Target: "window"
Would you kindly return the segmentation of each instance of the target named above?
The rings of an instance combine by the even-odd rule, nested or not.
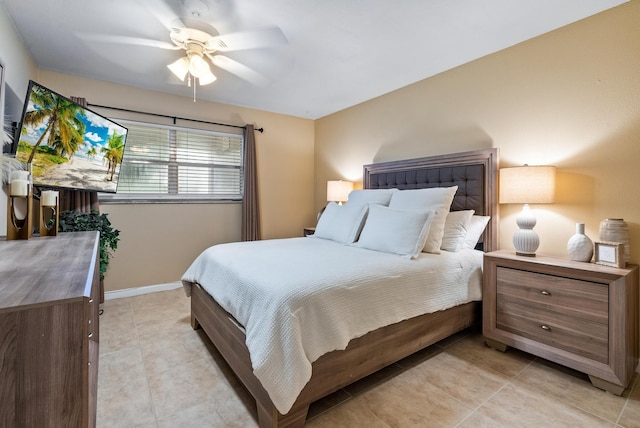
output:
[[[131,200],[135,201],[150,200],[160,201],[167,200],[241,200],[243,191],[243,135],[236,134],[126,121],[118,121],[129,129],[123,159],[121,166],[117,194],[101,196],[101,200]]]

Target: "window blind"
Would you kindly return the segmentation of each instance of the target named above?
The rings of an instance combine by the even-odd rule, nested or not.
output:
[[[243,135],[173,126],[146,124],[135,122],[120,121],[128,130],[124,155],[121,167],[116,199],[123,197],[130,199],[204,199],[241,200],[243,191]]]

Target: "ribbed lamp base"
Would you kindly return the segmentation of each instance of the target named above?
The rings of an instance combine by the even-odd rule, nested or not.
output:
[[[531,256],[535,256],[536,251],[539,246],[539,238],[535,231],[528,229],[520,229],[514,233],[513,240],[514,246],[516,250],[516,255]]]
[[[513,242],[517,255],[528,256],[535,256],[535,253],[539,246],[539,238],[537,234],[533,229],[536,223],[535,217],[527,204],[525,204],[522,211],[518,216],[516,221],[520,229],[514,233]]]

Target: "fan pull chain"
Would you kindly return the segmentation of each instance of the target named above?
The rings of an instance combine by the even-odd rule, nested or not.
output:
[[[194,77],[194,83],[193,88],[194,96],[193,101],[195,104],[196,100],[196,90],[197,82]]]

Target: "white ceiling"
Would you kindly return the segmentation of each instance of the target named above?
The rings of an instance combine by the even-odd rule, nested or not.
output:
[[[261,85],[251,84],[223,70],[212,68],[219,80],[207,86],[199,87],[196,98],[314,119],[333,113],[592,15],[625,2],[620,0],[0,0],[37,65],[44,69],[189,97],[193,96],[192,89],[172,75],[166,65],[183,56],[181,52],[140,45],[115,42],[115,36],[169,41],[169,29],[180,17],[186,24],[214,26],[220,34],[257,29],[274,25],[281,28],[289,44],[270,48],[228,52],[227,56],[260,72],[268,81]],[[197,8],[201,17],[191,16]]]

